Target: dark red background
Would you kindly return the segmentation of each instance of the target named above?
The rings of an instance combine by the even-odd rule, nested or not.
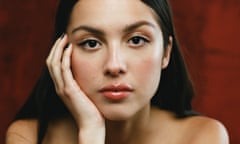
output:
[[[195,84],[197,94],[193,102],[195,109],[204,114],[219,120],[224,123],[230,134],[231,144],[240,144],[240,114],[239,116],[240,104],[240,48],[239,44],[240,38],[240,0],[171,0],[177,33],[192,75],[193,80]],[[11,0],[1,0],[0,5],[0,97],[0,143],[3,144],[4,135],[5,131],[13,116],[26,99],[39,76],[45,62],[45,59],[51,46],[51,38],[53,31],[53,23],[57,2],[57,0]]]

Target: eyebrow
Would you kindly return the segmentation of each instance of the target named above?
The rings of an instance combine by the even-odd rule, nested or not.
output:
[[[78,31],[83,30],[88,32],[97,34],[98,35],[104,35],[104,32],[95,28],[88,26],[80,26],[72,30],[72,34]]]
[[[149,26],[155,29],[156,27],[155,25],[147,21],[141,21],[134,23],[126,26],[123,30],[124,33],[127,33],[132,31],[138,28],[138,27],[145,26],[143,25]],[[104,35],[104,31],[103,31],[99,29],[88,26],[86,26],[82,25],[82,26],[77,27],[72,30],[72,34],[78,31],[83,30],[88,32],[93,33],[97,35]]]
[[[126,32],[130,32],[138,28],[138,27],[145,26],[143,25],[149,26],[155,29],[157,27],[155,25],[147,21],[141,21],[137,22],[133,24],[129,25],[124,28],[123,32],[128,33]]]

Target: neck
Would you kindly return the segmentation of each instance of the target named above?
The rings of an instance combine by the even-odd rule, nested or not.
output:
[[[136,140],[140,140],[138,139],[146,132],[149,127],[150,121],[150,112],[151,110],[150,105],[148,105],[131,118],[127,120],[121,121],[114,121],[106,120],[106,144],[125,144],[136,143],[135,139]]]

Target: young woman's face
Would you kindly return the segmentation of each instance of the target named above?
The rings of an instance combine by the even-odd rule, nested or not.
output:
[[[72,71],[75,78],[80,87],[98,108],[105,118],[112,120],[124,120],[129,118],[150,105],[150,100],[154,95],[159,83],[161,73],[161,69],[167,65],[169,57],[164,53],[162,33],[153,11],[139,0],[80,0],[74,7],[72,12],[68,29],[69,41],[73,44],[72,61]]]

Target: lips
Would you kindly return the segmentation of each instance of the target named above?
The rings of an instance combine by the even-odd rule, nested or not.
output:
[[[117,101],[122,100],[126,98],[130,95],[131,92],[133,92],[133,88],[130,85],[126,84],[113,84],[105,86],[98,91],[105,97],[111,100]]]

